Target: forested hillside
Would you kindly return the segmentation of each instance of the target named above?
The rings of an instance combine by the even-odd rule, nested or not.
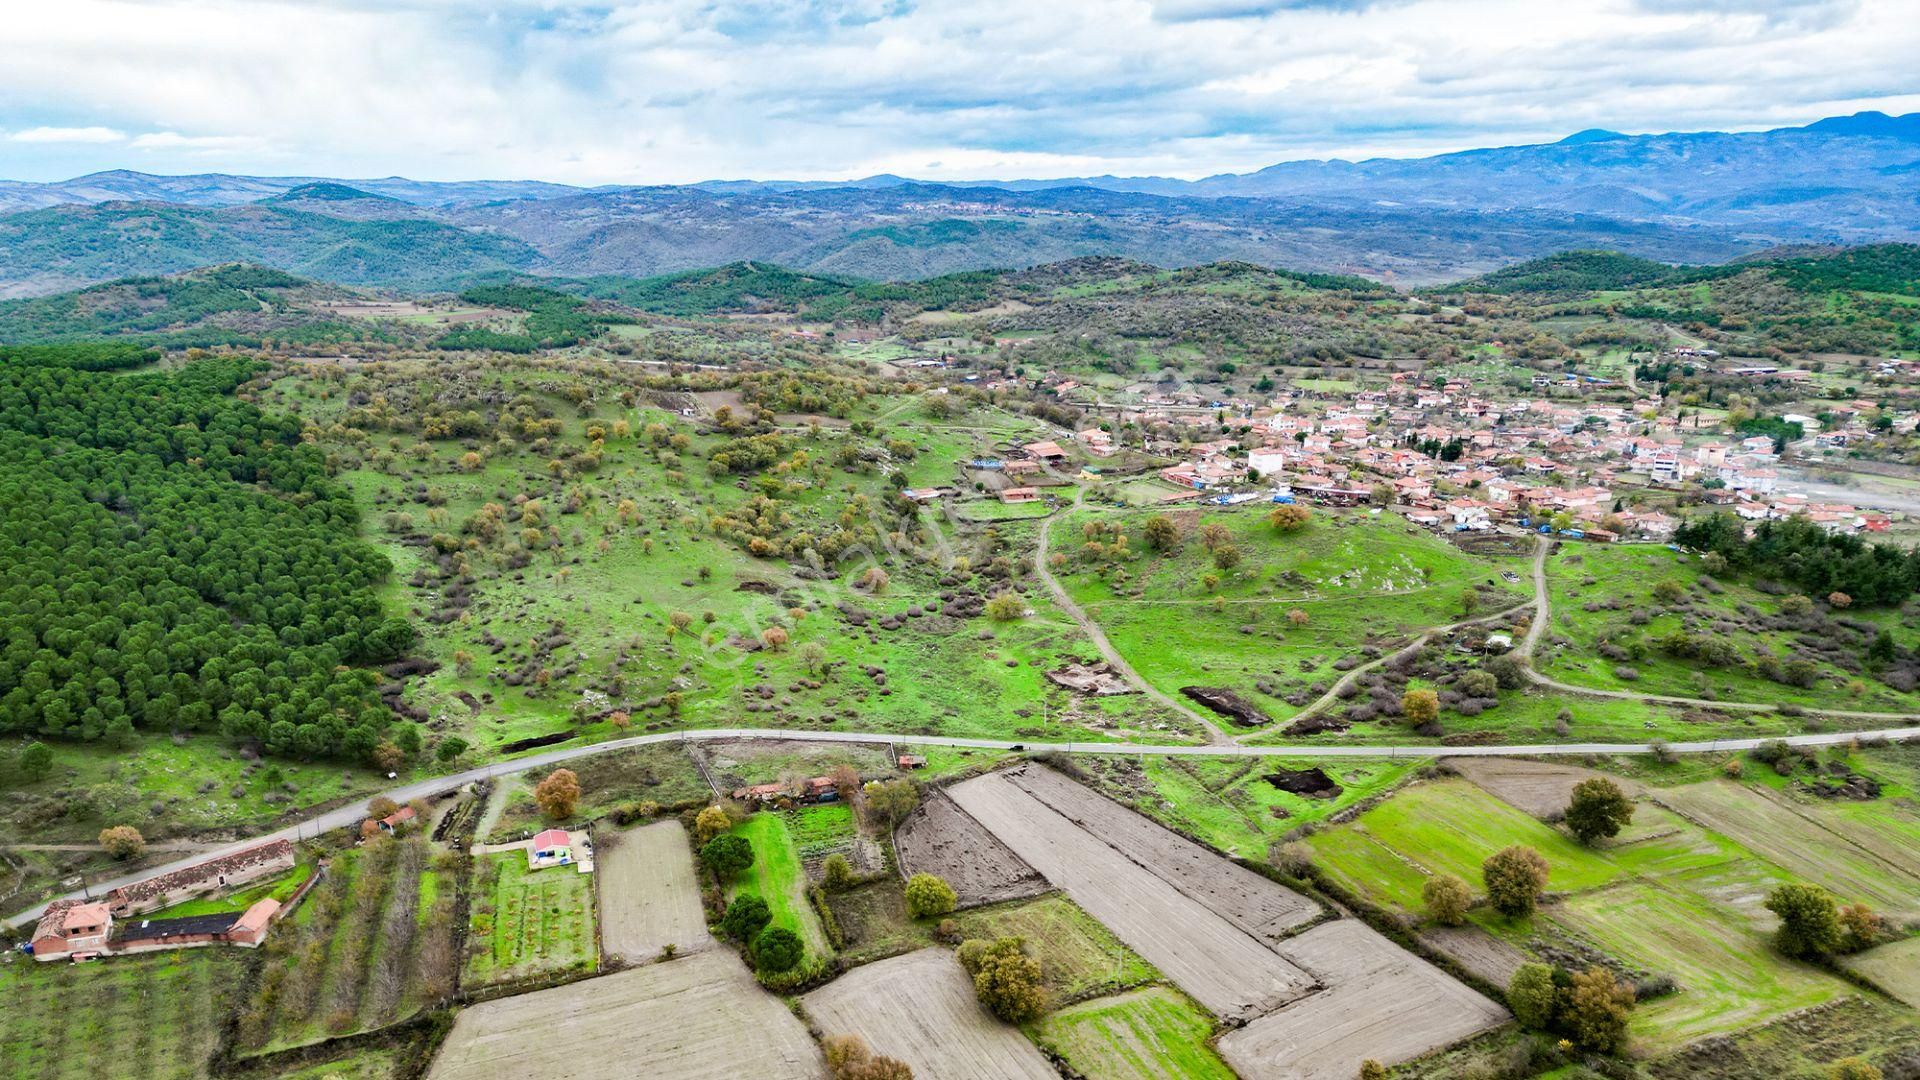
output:
[[[232,395],[257,369],[250,359],[208,359],[174,372],[124,374],[85,367],[130,367],[146,357],[134,349],[79,347],[0,351],[0,532],[9,553],[7,579],[0,586],[0,731],[90,740],[126,740],[136,731],[211,731],[258,742],[273,753],[370,759],[380,747],[389,720],[371,672],[347,666],[391,659],[412,642],[406,622],[384,619],[374,586],[389,573],[388,559],[356,538],[357,511],[350,496],[327,479],[322,454],[301,442],[297,420],[266,414]]]

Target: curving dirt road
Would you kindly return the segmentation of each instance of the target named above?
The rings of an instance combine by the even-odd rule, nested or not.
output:
[[[1139,675],[1111,643],[1098,624],[1070,596],[1047,565],[1052,527],[1060,515],[1052,514],[1041,522],[1034,570],[1059,607],[1075,622],[1094,644],[1110,667],[1138,690],[1153,700],[1193,720],[1206,730],[1213,744],[1229,744],[1234,741],[1210,718],[1160,690]],[[1072,509],[1080,508],[1084,495],[1084,489],[1076,489]]]

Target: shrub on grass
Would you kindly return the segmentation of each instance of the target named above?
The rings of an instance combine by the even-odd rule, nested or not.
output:
[[[124,860],[137,857],[144,852],[145,842],[141,833],[132,826],[121,825],[104,828],[98,836],[99,845],[116,860]]]
[[[843,855],[836,853],[827,858],[823,865],[822,885],[828,892],[839,892],[848,889],[855,883],[856,877],[849,860]]]
[[[1884,1073],[1877,1067],[1859,1057],[1848,1057],[1836,1061],[1829,1066],[1828,1073],[1829,1080],[1884,1080]]]
[[[753,952],[756,969],[765,974],[779,974],[793,969],[800,961],[804,954],[804,945],[793,931],[781,926],[768,926],[754,939]]]
[[[1423,886],[1422,895],[1430,916],[1442,925],[1457,926],[1465,922],[1467,910],[1471,903],[1471,893],[1465,882],[1453,875],[1440,875],[1429,879]]]
[[[982,1005],[997,1017],[1009,1023],[1021,1023],[1036,1017],[1046,1009],[1046,995],[1041,983],[1041,970],[1038,962],[1026,953],[1023,939],[1017,936],[1001,938],[992,942],[976,939],[963,943],[958,952],[958,959],[973,977],[977,996]]]
[[[1553,1023],[1559,993],[1550,966],[1537,963],[1526,963],[1516,970],[1509,982],[1507,990],[1507,1003],[1522,1027],[1531,1030],[1545,1030]]]
[[[955,892],[942,878],[923,872],[912,875],[905,888],[905,898],[909,915],[916,919],[947,915],[954,909],[957,899]]]
[[[1831,953],[1841,944],[1843,932],[1833,898],[1826,890],[1816,885],[1791,883],[1778,886],[1769,893],[1764,905],[1782,920],[1775,939],[1780,951],[1791,958],[1811,958]]]
[[[1491,902],[1497,911],[1510,917],[1524,916],[1532,912],[1545,888],[1550,872],[1548,861],[1533,848],[1523,845],[1513,845],[1489,857],[1483,864],[1483,879]]]
[[[1401,708],[1408,726],[1417,728],[1432,723],[1437,720],[1439,712],[1439,702],[1437,693],[1430,689],[1419,688],[1406,691],[1401,698]]]
[[[1596,966],[1573,976],[1562,1014],[1562,1022],[1570,1038],[1579,1046],[1596,1052],[1611,1053],[1620,1048],[1635,999],[1632,988],[1619,980],[1610,970]]]

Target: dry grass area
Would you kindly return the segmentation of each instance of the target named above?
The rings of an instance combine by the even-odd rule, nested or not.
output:
[[[823,1080],[826,1066],[801,1022],[775,997],[760,989],[737,957],[723,950],[708,950],[695,955],[534,993],[484,1003],[461,1012],[429,1075],[431,1080],[521,1080],[533,1076],[558,1080],[625,1080],[638,1076],[672,1077],[676,1080]]]
[[[971,981],[950,950],[930,948],[860,967],[802,998],[806,1013],[824,1034],[859,1034],[876,1053],[905,1061],[919,1080],[974,1078],[981,1080],[1058,1080],[1056,1071],[1019,1029],[996,1020],[978,1004]]]
[[[945,879],[954,889],[961,909],[1034,896],[1048,889],[1047,881],[942,793],[935,792],[897,829],[894,842],[905,873],[928,872]]]
[[[1891,995],[1920,1010],[1920,938],[1908,938],[1900,941],[1880,946],[1847,958],[1843,963],[1846,968],[1868,979]]]
[[[1142,839],[1115,822],[1122,816],[1144,821],[1110,801],[1088,793],[1094,802],[1069,819],[1000,772],[972,779],[948,789],[953,800],[1089,913],[1211,1011],[1222,1016],[1258,1016],[1313,991],[1314,978],[1273,951],[1234,922],[1194,897],[1221,892],[1207,877],[1234,878],[1247,872],[1214,855],[1211,862],[1182,862],[1188,877],[1180,888],[1153,871],[1156,851],[1187,842],[1146,822],[1164,838],[1121,849],[1113,844]],[[1294,896],[1276,884],[1257,879],[1270,888]]]
[[[696,878],[692,853],[684,827],[676,820],[666,820],[630,830],[603,833],[596,854],[596,876],[600,893],[602,943],[607,954],[621,956],[634,963],[652,960],[670,945],[684,955],[712,944]]]
[[[1550,818],[1564,812],[1570,801],[1573,788],[1587,779],[1602,777],[1612,780],[1631,798],[1640,794],[1640,786],[1627,779],[1572,765],[1501,757],[1444,758],[1440,764],[1465,778],[1495,797],[1535,817]]]
[[[1343,919],[1307,931],[1281,945],[1286,955],[1324,982],[1326,988],[1219,1038],[1219,1054],[1246,1080],[1346,1080],[1356,1075],[1362,1062],[1370,1058],[1389,1065],[1406,1061],[1506,1022],[1507,1011],[1354,919]]]

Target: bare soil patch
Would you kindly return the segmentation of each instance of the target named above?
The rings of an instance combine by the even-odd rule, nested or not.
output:
[[[670,944],[679,953],[689,953],[711,945],[686,832],[678,820],[667,820],[626,831],[603,833],[595,854],[602,921],[601,932],[605,952],[636,963],[654,959]]]
[[[1388,1065],[1406,1061],[1506,1022],[1507,1011],[1354,919],[1343,919],[1317,927],[1281,944],[1280,950],[1319,979],[1326,988],[1219,1038],[1218,1048],[1223,1058],[1248,1080],[1347,1080],[1356,1075],[1362,1062],[1370,1058]]]
[[[1293,770],[1282,767],[1275,772],[1266,774],[1263,778],[1276,789],[1309,797],[1330,799],[1338,796],[1345,790],[1323,770],[1317,767],[1312,767],[1302,770]]]
[[[961,909],[1038,895],[1050,888],[1043,877],[943,793],[935,792],[900,825],[894,837],[902,870],[909,875],[923,871],[944,878],[954,889]]]
[[[1217,896],[1230,911],[1233,899],[1254,900],[1237,875],[1245,875],[1291,899],[1298,922],[1314,915],[1312,903],[1188,842],[1049,771],[1029,766],[976,778],[948,789],[955,802],[1110,930],[1210,1010],[1221,1016],[1259,1016],[1314,990],[1314,977],[1269,949],[1257,936],[1195,896]],[[1046,790],[1056,781],[1084,794],[1087,803],[1056,791],[1055,798],[1076,808],[1065,813],[1026,790],[1021,781]],[[1171,858],[1182,844],[1212,860]],[[1259,904],[1241,904],[1239,912],[1263,910]]]
[[[1506,942],[1475,926],[1434,927],[1421,933],[1421,939],[1434,948],[1450,957],[1467,970],[1497,986],[1506,986],[1515,972],[1532,958]]]
[[[572,1080],[625,1080],[638,1076],[674,1077],[678,1080],[822,1080],[826,1074],[823,1059],[801,1022],[775,997],[759,988],[737,957],[719,949],[543,991],[480,1004],[461,1012],[429,1075],[434,1080],[522,1080],[531,1076]]]
[[[1095,663],[1073,662],[1045,673],[1047,678],[1056,684],[1078,692],[1098,696],[1124,695],[1139,692],[1104,661]]]
[[[1271,722],[1271,718],[1250,701],[1234,690],[1216,687],[1181,686],[1180,693],[1243,727],[1261,727]]]
[[[1571,799],[1572,788],[1585,780],[1600,777],[1613,780],[1630,797],[1637,796],[1642,789],[1633,781],[1577,766],[1512,758],[1469,757],[1443,759],[1443,764],[1497,798],[1535,817],[1548,818],[1564,812]]]
[[[971,981],[951,951],[934,947],[860,967],[802,998],[805,1011],[824,1034],[852,1033],[861,1036],[875,1052],[907,1062],[919,1080],[1057,1080],[1057,1072],[1017,1028],[998,1021],[978,1004]]]

